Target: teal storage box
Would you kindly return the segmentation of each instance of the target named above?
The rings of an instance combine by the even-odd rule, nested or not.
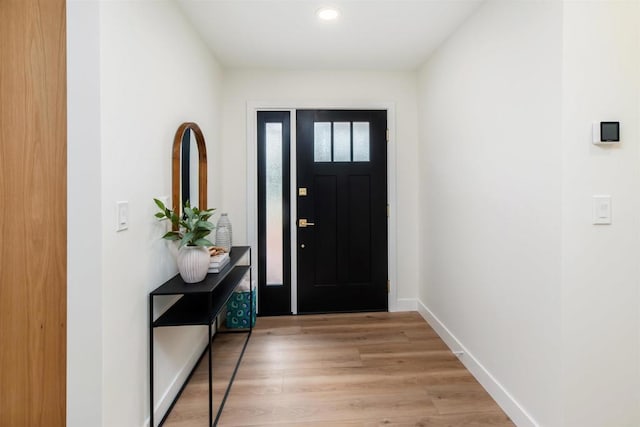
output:
[[[233,329],[236,328],[249,328],[250,302],[253,307],[251,318],[251,327],[255,326],[256,316],[256,294],[255,289],[250,293],[249,291],[239,292],[234,292],[227,303],[226,324],[227,328]]]

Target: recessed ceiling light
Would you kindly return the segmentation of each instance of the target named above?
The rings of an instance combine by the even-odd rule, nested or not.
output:
[[[317,17],[321,20],[329,21],[334,20],[338,18],[340,14],[338,10],[333,8],[320,8],[316,13]]]

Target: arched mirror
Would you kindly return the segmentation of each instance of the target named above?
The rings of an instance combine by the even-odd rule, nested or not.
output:
[[[196,123],[186,122],[179,126],[174,138],[172,157],[172,204],[174,212],[182,213],[182,207],[188,199],[192,206],[196,206],[202,210],[207,208],[207,162],[205,141],[202,131]]]

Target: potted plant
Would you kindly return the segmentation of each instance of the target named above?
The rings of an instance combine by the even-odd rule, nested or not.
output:
[[[154,216],[161,220],[169,220],[172,225],[172,230],[168,232],[162,237],[166,240],[179,241],[179,247],[177,259],[178,270],[185,283],[194,283],[202,281],[206,276],[210,261],[210,256],[207,247],[214,245],[207,237],[215,227],[213,223],[208,221],[215,209],[200,210],[196,207],[192,207],[188,200],[184,206],[184,214],[182,218],[175,212],[166,207],[159,199],[153,199],[160,210]]]

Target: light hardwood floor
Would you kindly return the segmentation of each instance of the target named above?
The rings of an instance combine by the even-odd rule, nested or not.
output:
[[[373,426],[416,426],[449,427],[510,426],[514,425],[417,312],[400,313],[367,313],[259,318],[218,425],[225,426],[317,427],[322,426],[358,427]],[[201,364],[165,423],[166,427],[191,427],[206,426],[208,417],[206,364]],[[218,405],[242,343],[242,335],[220,335],[216,338],[214,348],[215,400]]]

